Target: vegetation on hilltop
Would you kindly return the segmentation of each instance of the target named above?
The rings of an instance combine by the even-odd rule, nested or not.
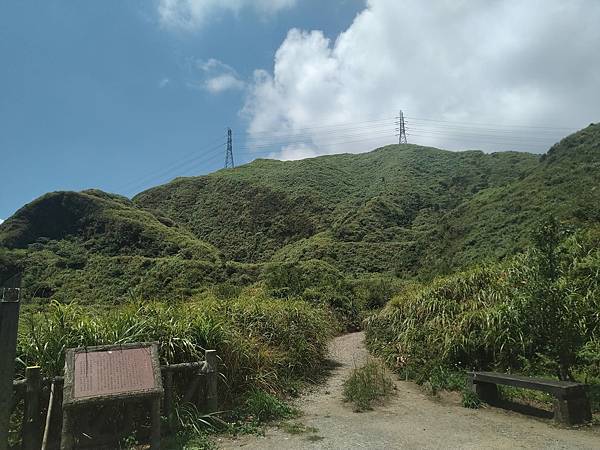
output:
[[[136,204],[164,215],[185,226],[198,237],[215,245],[229,258],[247,262],[266,261],[288,244],[293,248],[299,241],[322,235],[332,238],[335,246],[348,242],[397,242],[424,241],[436,228],[436,222],[442,215],[482,189],[506,185],[536,167],[537,157],[528,154],[507,152],[490,155],[479,152],[451,152],[411,145],[401,146],[392,145],[365,154],[328,156],[289,162],[261,160],[230,170],[223,170],[203,177],[183,178],[141,193],[133,199]],[[383,271],[390,271],[386,261]],[[311,254],[308,259],[319,258]]]
[[[134,198],[135,204],[152,211],[157,211],[189,229],[199,238],[210,242],[224,252],[226,258],[247,262],[258,262],[268,260],[274,250],[298,238],[312,236],[319,225],[320,219],[324,212],[322,207],[311,196],[293,195],[275,190],[268,186],[250,183],[242,177],[232,178],[205,177],[177,179],[171,183],[148,190]]]
[[[263,263],[294,264],[321,259],[347,277],[363,277],[375,273],[404,278],[425,280],[488,260],[496,261],[517,253],[530,244],[530,232],[538,219],[551,214],[575,224],[595,223],[600,215],[599,125],[593,125],[559,142],[542,158],[529,154],[509,152],[490,154],[475,151],[451,152],[411,145],[388,146],[369,153],[336,155],[289,162],[262,160],[202,177],[182,178],[139,194],[132,200],[99,191],[49,193],[27,205],[0,226],[0,282],[21,271],[27,296],[45,299],[118,302],[138,294],[151,298],[184,298],[225,281],[241,286],[258,281]]]
[[[73,240],[89,251],[110,256],[121,255],[136,255],[154,257],[180,255],[186,257],[214,261],[219,260],[219,253],[215,248],[197,239],[187,231],[168,219],[153,215],[135,206],[126,198],[96,190],[78,192],[55,192],[49,193],[24,206],[5,222],[0,229],[0,245],[9,248],[26,248],[30,245],[43,244],[48,241]]]
[[[434,240],[437,255],[447,259],[446,264],[451,267],[467,267],[480,261],[483,255],[488,255],[491,260],[497,260],[521,250],[531,242],[530,236],[540,218],[553,216],[574,224],[596,223],[600,221],[600,124],[595,124],[567,137],[555,145],[542,157],[536,168],[503,188],[497,187],[484,190],[464,202],[445,216],[441,222],[440,233]]]
[[[79,192],[55,192],[47,194],[20,209],[0,227],[0,283],[16,274],[21,273],[26,298],[57,299],[62,301],[103,302],[114,303],[139,292],[151,297],[158,295],[182,297],[192,294],[195,288],[224,279],[227,272],[226,264],[222,262],[220,252],[166,218],[154,215],[137,207],[129,199],[95,190]]]

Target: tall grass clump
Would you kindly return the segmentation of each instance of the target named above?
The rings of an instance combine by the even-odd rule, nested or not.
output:
[[[367,340],[370,348],[408,377],[425,382],[441,367],[450,372],[468,369],[490,369],[549,375],[562,379],[596,375],[599,358],[597,343],[600,332],[600,291],[598,274],[600,270],[600,227],[569,234],[554,221],[540,225],[536,239],[537,245],[525,253],[502,263],[478,266],[468,271],[437,279],[427,286],[414,286],[393,299],[383,311],[367,319]]]
[[[295,409],[275,396],[264,391],[255,389],[250,391],[247,395],[242,407],[243,411],[247,416],[252,418],[260,423],[274,420],[290,418],[298,414]]]
[[[221,300],[211,295],[196,298],[190,301],[171,304],[156,301],[148,302],[135,301],[109,310],[99,311],[73,304],[52,303],[42,312],[31,313],[22,319],[18,344],[18,356],[22,369],[28,365],[40,365],[45,375],[61,375],[63,370],[65,350],[69,348],[148,341],[156,341],[159,345],[161,364],[169,364],[201,360],[204,349],[216,349],[222,364],[223,384],[222,389],[225,397],[233,398],[250,389],[263,389],[269,392],[283,391],[290,379],[309,377],[318,370],[325,356],[327,342],[333,330],[331,315],[326,309],[311,305],[301,300],[278,300],[259,293],[251,293],[235,299]]]
[[[363,366],[358,368],[354,368],[349,376],[343,383],[343,392],[344,400],[348,402],[352,402],[357,412],[365,411],[371,409],[374,402],[384,400],[392,394],[394,386],[393,382],[387,373],[385,367],[377,361],[370,360]]]

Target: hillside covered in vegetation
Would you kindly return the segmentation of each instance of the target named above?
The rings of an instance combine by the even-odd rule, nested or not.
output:
[[[263,160],[204,176],[178,179],[143,192],[132,199],[95,190],[49,193],[26,205],[0,226],[0,285],[21,277],[24,294],[18,348],[18,374],[29,364],[40,365],[45,375],[61,374],[65,348],[142,341],[158,341],[163,364],[201,359],[202,348],[215,348],[223,361],[221,394],[245,428],[259,420],[253,402],[281,405],[275,395],[296,393],[300,383],[317,378],[323,369],[328,339],[340,331],[365,328],[370,350],[408,378],[439,388],[465,388],[465,369],[490,369],[591,382],[593,411],[600,411],[600,319],[599,315],[600,231],[600,125],[592,125],[554,145],[544,156],[510,152],[487,154],[478,151],[452,152],[410,145],[389,146],[362,154],[345,154],[288,162]],[[465,405],[478,404],[467,396]]]
[[[600,214],[600,125],[592,125],[554,145],[545,156],[510,152],[487,154],[478,151],[452,152],[412,145],[391,145],[365,154],[344,154],[294,161],[258,160],[234,169],[222,170],[206,176],[181,178],[138,194],[133,200],[95,190],[49,193],[26,205],[0,226],[0,282],[21,273],[27,298],[117,302],[132,296],[185,298],[205,288],[226,283],[242,286],[259,280],[266,264],[292,264],[320,260],[345,276],[362,277],[375,274],[425,280],[485,261],[497,261],[523,250],[530,242],[531,232],[538,220],[551,214],[574,225],[598,222]]]

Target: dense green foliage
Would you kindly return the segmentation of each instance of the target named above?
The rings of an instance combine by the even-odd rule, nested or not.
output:
[[[69,304],[52,303],[43,313],[31,313],[23,315],[18,344],[18,355],[21,371],[27,365],[40,365],[45,375],[61,374],[64,363],[64,353],[66,348],[122,343],[159,341],[162,364],[202,360],[202,350],[207,348],[216,349],[222,361],[228,393],[238,393],[250,388],[259,388],[273,392],[281,392],[288,380],[317,373],[325,354],[327,342],[335,326],[330,315],[325,309],[312,306],[300,300],[277,301],[254,289],[234,299],[222,300],[209,296],[171,305],[160,302],[134,302],[115,308],[100,310]]]
[[[550,149],[541,159],[535,169],[503,188],[495,188],[483,190],[445,216],[441,225],[442,232],[434,245],[440,246],[439,255],[447,259],[447,265],[454,267],[465,267],[481,261],[482,255],[487,255],[492,261],[524,249],[531,241],[531,234],[539,220],[551,216],[577,224],[599,223],[600,219],[600,124],[595,124],[567,137]]]
[[[522,251],[530,242],[530,232],[538,218],[551,214],[579,225],[599,220],[600,186],[600,125],[594,125],[564,139],[541,158],[529,154],[509,152],[486,154],[477,151],[451,152],[411,145],[385,147],[369,153],[334,155],[298,161],[257,160],[247,165],[199,177],[183,178],[138,194],[133,200],[99,191],[50,193],[25,206],[0,226],[0,282],[21,272],[26,299],[118,303],[139,295],[146,298],[183,299],[227,282],[231,286],[243,286],[256,282],[265,271],[261,266],[268,262],[270,272],[277,263],[287,272],[290,266],[308,264],[320,260],[338,274],[330,290],[327,282],[312,286],[314,295],[348,297],[347,278],[379,273],[404,278],[428,279],[488,260],[495,261]],[[349,304],[346,300],[330,299],[334,302]]]
[[[276,297],[283,298],[290,296],[297,296],[312,304],[327,305],[337,317],[340,323],[344,324],[346,329],[353,330],[360,328],[364,312],[373,310],[382,307],[399,290],[402,283],[395,279],[382,276],[373,276],[354,279],[349,279],[340,271],[330,264],[321,260],[309,260],[296,263],[271,263],[264,266],[261,277],[270,294]]]
[[[151,214],[137,207],[127,199],[95,191],[85,191],[80,193],[60,192],[50,193],[25,206],[0,228],[0,282],[21,273],[25,299],[55,299],[63,302],[78,301],[84,303],[117,303],[134,297],[179,299],[188,298],[205,287],[228,280],[243,285],[256,279],[257,269],[254,265],[223,261],[218,250],[200,240],[168,219]]]
[[[434,376],[441,368],[466,369],[492,369],[569,378],[597,379],[600,375],[598,344],[600,335],[600,226],[569,233],[553,221],[540,227],[536,235],[536,245],[527,252],[502,263],[482,265],[460,273],[437,279],[429,285],[414,285],[396,297],[378,314],[367,320],[367,335],[370,348],[408,376],[424,381]]]
[[[72,238],[87,250],[109,256],[124,255],[137,255],[149,257],[172,256],[177,255],[188,258],[202,259],[214,262],[219,258],[218,251],[211,246],[198,240],[191,234],[168,219],[155,216],[135,206],[126,198],[94,190],[79,192],[55,192],[44,195],[17,211],[0,229],[0,242],[6,248],[25,248],[29,245],[42,248],[47,241],[56,241]]]
[[[284,419],[292,417],[298,413],[295,410],[287,404],[276,397],[264,391],[255,389],[247,393],[243,406],[243,411],[249,416],[253,417],[259,422],[265,422],[280,419]]]
[[[136,204],[165,215],[223,251],[226,257],[248,262],[267,261],[276,253],[275,260],[326,259],[346,272],[418,272],[416,264],[429,238],[436,230],[436,222],[446,213],[482,189],[504,186],[536,167],[537,158],[532,155],[507,152],[489,155],[478,152],[451,152],[409,145],[405,146],[388,146],[369,153],[354,155],[339,155],[289,162],[262,160],[231,170],[220,171],[204,177],[182,178],[144,192],[133,198]]]

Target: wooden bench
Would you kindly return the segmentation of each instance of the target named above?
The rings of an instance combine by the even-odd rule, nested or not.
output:
[[[570,425],[591,421],[591,410],[588,398],[586,385],[573,382],[534,378],[509,374],[490,372],[468,372],[471,390],[477,394],[482,401],[492,404],[497,403],[499,399],[497,385],[499,384],[547,392],[554,397],[554,418],[557,422]]]

